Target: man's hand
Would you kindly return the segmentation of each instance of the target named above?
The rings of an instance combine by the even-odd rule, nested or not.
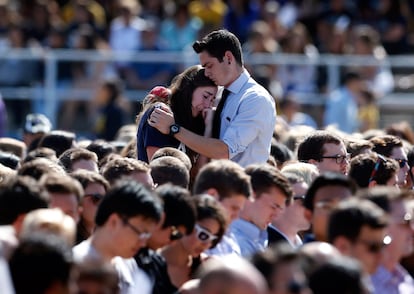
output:
[[[170,131],[170,126],[175,123],[174,115],[173,114],[170,108],[166,105],[162,104],[158,104],[154,109],[154,110],[151,114],[148,120],[148,124],[153,127],[154,127],[162,133],[168,135]]]

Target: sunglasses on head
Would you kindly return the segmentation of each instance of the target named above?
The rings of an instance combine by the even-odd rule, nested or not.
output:
[[[215,241],[218,237],[211,233],[207,230],[200,226],[201,225],[196,224],[195,227],[197,238],[202,242],[211,242]]]
[[[368,181],[370,183],[372,182],[379,169],[381,162],[386,163],[387,161],[387,159],[383,156],[379,154],[377,154],[377,158],[376,162],[374,166],[374,168],[371,173],[370,177]]]
[[[93,193],[91,194],[87,194],[83,196],[86,197],[90,197],[92,202],[96,205],[99,204],[102,199],[103,199],[104,195],[97,193]]]
[[[173,241],[181,239],[183,236],[183,235],[175,226],[171,226],[171,229],[170,240]]]

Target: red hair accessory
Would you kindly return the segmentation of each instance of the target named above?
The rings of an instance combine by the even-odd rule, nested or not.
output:
[[[149,94],[151,94],[160,98],[164,100],[168,100],[171,93],[170,89],[167,88],[163,86],[156,86],[151,90]]]

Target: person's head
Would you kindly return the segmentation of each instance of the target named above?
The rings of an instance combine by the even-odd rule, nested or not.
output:
[[[26,214],[36,209],[43,208],[48,208],[50,200],[47,191],[35,180],[29,177],[18,176],[8,178],[3,182],[1,183],[0,196],[0,225],[13,225],[15,228],[17,233],[20,231],[21,225]]]
[[[78,223],[78,239],[81,234],[82,238],[87,238],[90,234],[95,224],[95,217],[98,205],[101,201],[109,188],[109,183],[102,175],[97,172],[87,170],[79,169],[70,174],[70,176],[77,180],[83,186],[84,194],[80,201],[80,205],[81,209],[80,214],[80,220]]]
[[[373,144],[368,140],[360,138],[356,138],[351,136],[347,138],[346,143],[347,152],[350,154],[351,158],[355,157],[356,155],[368,153],[372,152]]]
[[[77,180],[73,178],[68,175],[59,175],[48,173],[43,175],[39,181],[40,184],[43,185],[48,192],[49,193],[50,201],[49,207],[54,208],[60,208],[63,212],[72,217],[78,223],[80,216],[80,201],[84,194],[84,191],[81,185]]]
[[[170,103],[171,109],[174,114],[175,121],[179,124],[199,134],[203,134],[204,128],[204,120],[203,115],[205,110],[212,107],[217,91],[217,87],[213,81],[205,75],[205,69],[199,65],[195,65],[186,69],[175,78],[170,88],[171,92]]]
[[[24,163],[23,163],[18,170],[18,175],[29,176],[37,180],[38,180],[45,174],[50,173],[62,175],[65,175],[66,173],[62,166],[57,163],[57,162],[47,158],[40,157]]]
[[[86,294],[102,293],[103,294],[119,294],[119,277],[117,272],[115,268],[109,263],[98,260],[86,260],[81,262],[77,262],[75,266],[76,280],[76,285],[79,293]]]
[[[41,138],[39,142],[38,147],[47,147],[52,149],[56,151],[56,156],[58,157],[66,150],[70,148],[75,147],[76,143],[76,134],[72,132],[61,130],[52,130]]]
[[[156,159],[150,161],[149,166],[151,170],[151,175],[155,184],[157,185],[161,185],[168,182],[185,188],[189,188],[190,176],[190,172],[182,161],[177,158],[170,156],[163,156]]]
[[[95,153],[84,148],[79,147],[76,147],[65,150],[59,157],[59,162],[64,168],[68,172],[72,172],[78,169],[83,169],[93,171],[98,171],[98,158]]]
[[[301,231],[309,230],[310,226],[310,221],[306,218],[304,213],[305,209],[303,204],[305,196],[309,187],[309,185],[300,177],[293,173],[287,172],[281,172],[286,178],[290,184],[292,188],[293,195],[292,197],[293,201],[290,205],[286,206],[285,210],[279,215],[273,218],[272,223],[275,226],[281,231],[285,228],[291,228],[298,233]]]
[[[190,171],[192,167],[191,159],[189,157],[186,153],[176,148],[172,147],[162,147],[155,151],[151,159],[149,160],[151,161],[163,156],[170,156],[175,157],[179,159],[185,164],[186,168]]]
[[[360,154],[352,158],[349,173],[349,177],[353,179],[360,188],[372,187],[376,185],[380,185],[397,186],[398,180],[397,176],[399,169],[398,163],[394,159],[388,158],[374,152],[371,153]]]
[[[154,250],[158,249],[172,242],[192,233],[193,231],[196,220],[196,212],[195,203],[193,198],[188,190],[182,187],[167,183],[157,187],[155,191],[159,196],[163,202],[164,214],[163,222],[157,228],[148,240],[148,247]]]
[[[128,180],[121,180],[117,182],[110,188],[98,207],[95,219],[96,228],[93,234],[98,234],[105,239],[101,242],[105,242],[104,246],[110,247],[111,254],[110,258],[117,256],[125,258],[129,258],[135,255],[139,249],[145,246],[147,241],[157,226],[161,219],[163,210],[162,203],[158,196],[141,184],[136,181],[130,179]]]
[[[277,165],[279,169],[282,168],[283,164],[292,160],[293,160],[294,156],[293,152],[284,144],[283,143],[278,141],[274,138],[273,137],[271,144],[270,156],[271,155],[272,155],[276,161]]]
[[[45,134],[51,131],[52,127],[50,120],[44,115],[39,113],[31,113],[26,115],[23,130],[23,140],[29,150],[32,150],[35,146],[32,145],[33,142],[38,141]]]
[[[208,194],[194,195],[197,218],[193,232],[190,234],[185,236],[179,240],[189,255],[196,257],[206,250],[214,247],[219,243],[227,228],[227,220],[225,210],[217,200]]]
[[[154,184],[153,180],[151,176],[150,169],[149,165],[145,162],[133,158],[121,157],[119,156],[109,160],[103,165],[101,169],[101,173],[110,183],[112,186],[116,181],[127,178],[133,179],[143,184],[147,187],[151,189],[153,188]]]
[[[361,263],[364,270],[367,274],[373,274],[380,263],[383,249],[391,241],[389,236],[386,236],[386,228],[388,224],[388,220],[385,211],[369,200],[360,198],[352,197],[354,198],[344,200],[338,203],[331,213],[328,224],[328,240],[343,254],[358,259]]]
[[[56,156],[56,152],[52,149],[45,147],[38,147],[40,148],[36,148],[30,151],[23,160],[22,163],[25,163],[38,158],[46,158],[51,160],[55,162],[59,161],[58,160]]]
[[[29,235],[21,240],[19,244],[10,257],[9,264],[10,271],[16,294],[33,293],[49,293],[49,291],[55,293],[69,293],[73,263],[71,247],[63,238],[53,234],[39,233],[28,234]]]
[[[353,195],[356,190],[356,184],[349,178],[343,174],[330,172],[326,172],[317,177],[311,185],[308,190],[304,200],[305,213],[305,217],[311,222],[312,230],[315,236],[316,240],[323,241],[327,241],[327,224],[330,213],[333,207],[340,201]]]
[[[250,179],[241,166],[234,162],[229,160],[214,160],[203,166],[199,171],[195,179],[193,187],[193,194],[201,194],[206,193],[212,195],[217,198],[226,209],[228,215],[229,221],[231,221],[238,217],[239,213],[243,207],[246,200],[250,197],[251,189]]]
[[[123,86],[122,82],[118,79],[114,78],[110,79],[108,79],[102,82],[98,90],[96,99],[97,104],[101,106],[114,103],[117,99],[121,97],[123,90]]]
[[[381,186],[377,186],[373,188],[361,190],[357,195],[357,196],[369,199],[386,211],[389,217],[389,224],[387,230],[387,235],[389,235],[391,239],[391,243],[385,248],[384,259],[388,264],[393,265],[399,262],[401,258],[409,255],[414,251],[413,234],[413,213],[409,203],[413,198],[413,192],[411,191],[400,190],[395,187]]]
[[[374,145],[373,150],[379,154],[394,159],[398,162],[400,168],[398,174],[398,185],[403,188],[406,184],[406,179],[409,168],[407,161],[407,155],[403,147],[403,142],[399,137],[391,135],[383,135],[381,136],[376,136],[370,139],[371,143]]]
[[[220,258],[210,258],[203,262],[197,276],[199,279],[199,285],[198,289],[200,294],[213,294],[226,293],[249,294],[266,294],[268,290],[265,279],[258,269],[249,261],[237,255],[228,255]]]
[[[345,144],[342,138],[331,132],[323,130],[315,131],[306,137],[303,141],[298,144],[297,157],[299,161],[311,163],[317,166],[321,173],[328,171],[339,172],[345,174],[348,172],[350,158],[347,152]]]
[[[272,220],[274,218],[282,213],[287,205],[290,205],[292,197],[292,189],[287,179],[276,167],[265,164],[253,164],[246,167],[245,171],[250,177],[250,181],[252,186],[253,194],[252,200],[247,201],[245,206],[241,212],[240,217],[254,224],[261,229],[265,229]]]
[[[76,224],[73,218],[64,213],[61,209],[55,208],[44,208],[40,209],[36,209],[30,212],[25,216],[19,236],[20,239],[25,238],[25,236],[32,234],[34,232],[42,232],[54,234],[59,236],[62,238],[71,246],[75,245],[76,229]]]
[[[4,152],[8,152],[13,154],[17,156],[21,159],[23,159],[26,155],[27,151],[27,147],[23,141],[14,138],[8,137],[0,137],[0,150]]]
[[[93,152],[97,155],[98,159],[98,163],[100,167],[101,160],[108,155],[116,153],[116,149],[114,145],[102,139],[98,139],[93,141],[86,146],[86,149]]]
[[[314,165],[309,163],[301,162],[293,162],[285,164],[282,168],[281,171],[284,175],[284,173],[294,174],[303,179],[303,180],[308,186],[311,185],[314,180],[318,175],[319,177],[319,172],[318,168]]]
[[[313,293],[324,294],[330,294],[334,293],[343,294],[366,294],[367,290],[364,284],[364,276],[362,268],[358,261],[350,257],[341,255],[330,259],[316,268],[309,276],[309,286]]]
[[[302,294],[310,294],[305,274],[301,268],[299,256],[297,252],[288,245],[283,242],[272,247],[268,247],[263,251],[258,252],[253,255],[250,260],[253,265],[257,268],[266,279],[269,290],[268,294],[289,294],[293,293]]]
[[[200,64],[206,69],[205,74],[214,81],[217,85],[226,86],[233,82],[238,76],[244,64],[241,44],[237,37],[232,33],[223,29],[211,32],[200,40],[193,43],[193,48],[196,53],[199,54]]]

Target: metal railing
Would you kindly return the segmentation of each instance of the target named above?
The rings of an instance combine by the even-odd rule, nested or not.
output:
[[[20,99],[43,100],[44,107],[43,111],[51,120],[55,126],[56,120],[58,103],[66,99],[88,99],[94,89],[78,89],[70,88],[62,89],[58,87],[57,71],[59,62],[77,62],[81,61],[94,62],[104,62],[110,64],[118,62],[138,62],[142,63],[149,62],[159,62],[179,65],[184,67],[198,63],[197,55],[191,51],[179,52],[123,52],[72,50],[19,49],[0,52],[0,63],[6,59],[29,60],[44,63],[44,77],[37,77],[37,81],[28,86],[16,87],[0,87],[0,92],[4,99]],[[409,55],[399,56],[389,56],[382,60],[365,56],[358,56],[316,55],[312,57],[301,55],[271,54],[254,54],[246,56],[245,63],[254,66],[263,64],[286,65],[313,65],[326,68],[327,76],[327,91],[334,89],[340,84],[340,69],[344,66],[356,65],[373,66],[385,65],[391,68],[414,69],[414,56]],[[380,106],[395,110],[407,106],[414,107],[414,101],[409,93],[400,93],[396,92],[383,98],[379,102]],[[143,99],[148,89],[136,90],[128,89],[125,94],[128,99],[135,100]],[[312,93],[315,95],[323,100],[323,93]]]

